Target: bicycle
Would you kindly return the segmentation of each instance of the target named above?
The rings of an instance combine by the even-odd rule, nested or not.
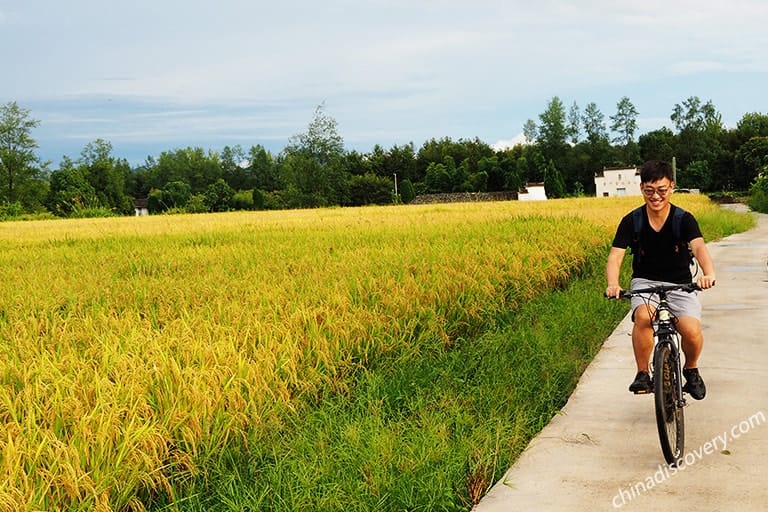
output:
[[[640,289],[622,291],[619,298],[629,298],[640,295],[649,309],[656,308],[653,314],[654,348],[651,365],[656,420],[662,452],[667,463],[675,467],[683,457],[684,447],[684,415],[683,411],[686,401],[683,393],[680,336],[675,327],[675,317],[669,307],[667,293],[676,290],[690,292],[702,290],[696,283],[691,284],[658,285]]]

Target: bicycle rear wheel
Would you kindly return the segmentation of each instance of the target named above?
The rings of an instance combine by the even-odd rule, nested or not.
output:
[[[661,447],[666,462],[675,467],[683,457],[684,443],[684,419],[683,408],[677,396],[679,374],[677,363],[674,359],[670,344],[661,342],[654,352],[654,395],[656,417]]]

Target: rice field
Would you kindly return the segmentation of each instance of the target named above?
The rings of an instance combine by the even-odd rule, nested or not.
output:
[[[347,392],[355,374],[394,350],[412,352],[414,357],[450,348],[455,341],[482,334],[502,314],[572,280],[589,260],[605,252],[619,218],[638,203],[638,198],[610,199],[589,198],[526,203],[514,202],[456,204],[19,222],[0,225],[0,510],[50,510],[145,511],[160,494],[171,500],[178,483],[200,476],[210,458],[277,422],[300,403]],[[681,196],[674,201],[704,218],[720,214],[704,197]]]

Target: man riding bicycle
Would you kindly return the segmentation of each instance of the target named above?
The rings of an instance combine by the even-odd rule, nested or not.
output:
[[[714,264],[696,220],[693,215],[670,203],[674,185],[672,167],[666,162],[651,159],[640,167],[641,189],[646,205],[622,218],[617,229],[606,264],[606,296],[618,298],[622,290],[619,284],[620,269],[627,248],[631,247],[633,256],[631,290],[662,283],[683,284],[692,282],[689,248],[703,272],[696,282],[702,290],[712,287],[715,282]],[[670,292],[669,304],[677,320],[676,326],[681,338],[685,361],[683,372],[686,382],[682,389],[698,400],[704,399],[706,388],[698,370],[698,361],[703,345],[701,322],[701,305],[696,293]],[[633,323],[632,340],[638,374],[628,389],[636,395],[654,391],[649,371],[649,362],[653,348],[652,310],[644,306],[643,297],[633,297],[631,306]]]

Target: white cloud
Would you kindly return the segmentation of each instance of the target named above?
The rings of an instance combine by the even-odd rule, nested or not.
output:
[[[499,140],[495,143],[490,146],[496,151],[501,151],[512,148],[517,145],[525,145],[529,143],[523,133],[520,133],[511,139],[507,140]]]

